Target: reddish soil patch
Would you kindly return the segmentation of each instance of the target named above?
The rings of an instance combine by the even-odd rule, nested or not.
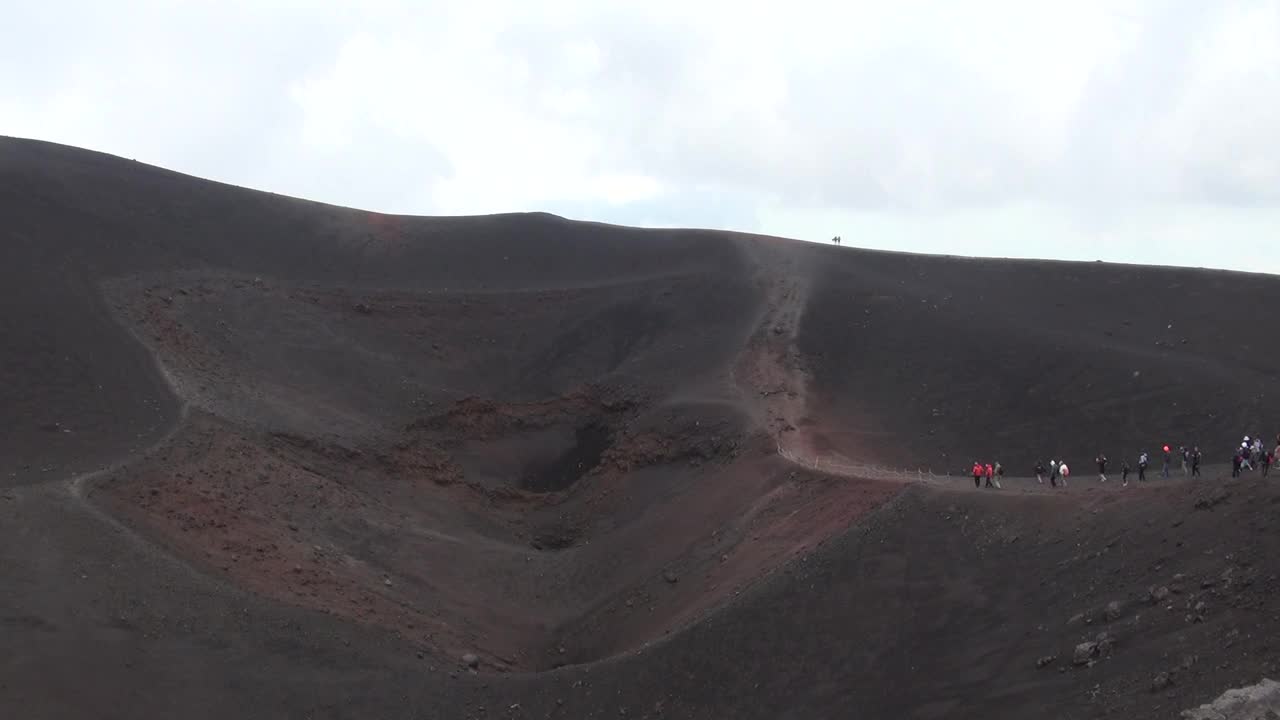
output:
[[[470,481],[447,449],[478,428],[497,442],[507,427],[526,427],[559,414],[467,400],[448,412],[447,432],[428,434],[429,421],[412,425],[405,440],[384,451],[364,450],[289,436],[247,434],[212,417],[197,413],[171,444],[103,486],[110,506],[200,565],[264,596],[392,630],[410,641],[453,656],[475,651],[493,669],[516,669],[591,660],[642,645],[691,622],[742,591],[778,565],[808,551],[842,530],[898,489],[894,485],[826,478],[792,470],[771,460],[733,461],[732,452],[647,432],[633,437],[625,433],[578,482],[562,492],[537,492]],[[697,485],[647,483],[653,472],[702,479]],[[579,396],[538,408],[600,406]],[[582,568],[600,563],[615,565],[584,576]],[[678,572],[685,580],[671,583],[669,574]]]

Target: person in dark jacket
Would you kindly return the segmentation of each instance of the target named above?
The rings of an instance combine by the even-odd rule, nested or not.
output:
[[[1122,474],[1122,485],[1127,487],[1127,478],[1131,471],[1130,464],[1126,460],[1122,461],[1122,466],[1121,470]]]

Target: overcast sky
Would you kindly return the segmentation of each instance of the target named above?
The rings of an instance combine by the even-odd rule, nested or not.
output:
[[[0,133],[84,146],[222,181],[372,210],[421,214],[463,214],[532,210],[625,224],[729,228],[821,241],[839,233],[848,245],[926,252],[1174,264],[1280,272],[1280,0],[918,1],[521,0],[514,2],[408,0],[10,3],[0,30]]]

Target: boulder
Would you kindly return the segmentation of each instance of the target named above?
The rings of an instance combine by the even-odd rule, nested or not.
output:
[[[1228,690],[1211,703],[1183,712],[1181,716],[1187,720],[1265,720],[1280,714],[1280,683],[1270,679],[1264,679],[1259,683],[1252,686]]]
[[[1097,646],[1098,654],[1101,656],[1109,655],[1116,642],[1114,638],[1106,632],[1102,632],[1097,635],[1095,639]]]
[[[1111,601],[1106,607],[1104,611],[1104,616],[1108,622],[1112,622],[1120,618],[1123,612],[1121,604],[1117,601]]]
[[[1099,653],[1099,646],[1097,642],[1091,641],[1087,641],[1076,645],[1073,655],[1073,664],[1080,666],[1090,663]]]

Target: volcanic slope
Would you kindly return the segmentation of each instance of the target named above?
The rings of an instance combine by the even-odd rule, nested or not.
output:
[[[26,140],[0,140],[3,264],[3,499],[0,503],[0,639],[10,651],[0,666],[0,707],[22,717],[375,717],[562,716],[764,717],[1165,716],[1174,705],[1209,701],[1235,680],[1273,671],[1274,568],[1265,526],[1273,490],[1259,483],[1080,489],[1056,495],[1014,479],[1008,495],[988,497],[942,479],[907,489],[896,472],[863,477],[812,471],[809,459],[961,473],[973,457],[999,458],[1017,474],[1037,457],[1070,457],[1081,479],[1095,451],[1130,456],[1147,442],[1198,442],[1213,454],[1264,423],[1275,343],[1241,309],[1274,303],[1280,284],[1266,276],[1093,264],[980,261],[859,251],[719,232],[638,230],[535,215],[419,219],[344,209],[227,186],[96,153]],[[1068,670],[1070,650],[1105,624],[1115,637],[1091,664]],[[1150,584],[1181,590],[1147,607]],[[1145,684],[1159,671],[1174,679],[1154,695]],[[1121,615],[1094,618],[1113,599]]]

